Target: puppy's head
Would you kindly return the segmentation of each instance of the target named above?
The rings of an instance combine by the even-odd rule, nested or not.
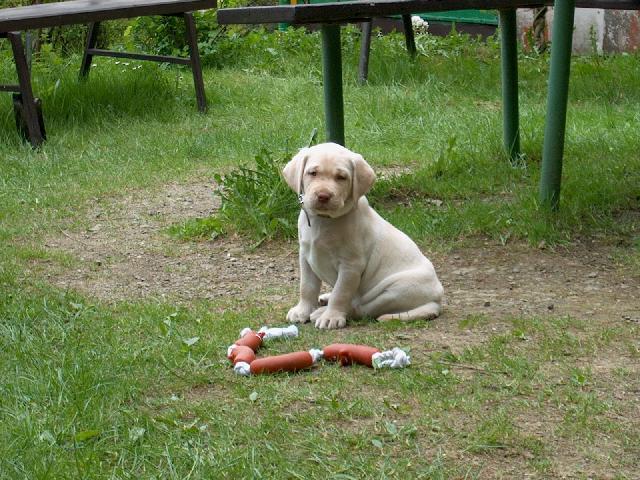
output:
[[[334,143],[326,143],[303,149],[284,167],[283,175],[287,183],[293,190],[302,195],[302,201],[306,209],[313,214],[335,218],[343,215],[352,209],[360,197],[368,192],[375,180],[375,173],[362,156]]]

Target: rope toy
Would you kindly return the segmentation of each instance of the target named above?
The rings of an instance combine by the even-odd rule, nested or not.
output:
[[[295,372],[310,368],[316,364],[321,359],[332,362],[338,362],[343,366],[358,364],[367,366],[375,369],[386,368],[403,368],[411,364],[410,358],[402,349],[398,348],[382,352],[375,347],[353,344],[332,344],[325,347],[321,350],[314,349],[261,358],[257,358],[256,354],[264,341],[281,338],[298,336],[298,328],[294,325],[284,328],[273,328],[263,327],[256,332],[249,328],[243,329],[240,333],[240,337],[235,343],[228,347],[227,357],[231,362],[236,373],[243,376],[284,372]]]

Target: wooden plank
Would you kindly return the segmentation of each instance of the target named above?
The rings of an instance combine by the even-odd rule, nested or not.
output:
[[[497,9],[530,8],[545,5],[553,5],[553,0],[377,0],[367,2],[363,1],[319,4],[304,4],[280,6],[249,7],[225,9],[219,9],[217,19],[220,24],[243,24],[276,23],[283,22],[293,24],[347,22],[355,22],[370,18],[383,16],[438,11],[477,9]],[[629,9],[640,9],[640,0],[577,0],[576,6],[586,8]]]
[[[640,0],[576,0],[576,8],[581,8],[613,9],[622,10],[640,10]],[[553,1],[547,1],[546,5],[553,5]]]
[[[218,0],[77,0],[71,1],[32,5],[30,6],[0,9],[0,33],[83,23],[88,23],[141,16],[174,14],[203,9],[216,8]]]
[[[190,60],[196,94],[196,98],[199,111],[203,113],[207,111],[207,103],[199,51],[196,25],[192,13],[187,12],[183,14],[186,30],[186,39],[189,46],[189,60]]]
[[[367,2],[362,1],[318,4],[303,4],[284,6],[251,7],[230,9],[218,9],[218,19],[219,24],[243,24],[284,22],[293,24],[339,22],[351,22],[374,17],[432,11],[439,11],[490,8],[502,9],[507,8],[518,8],[528,6],[537,6],[543,3],[539,0],[378,0]]]
[[[163,62],[176,64],[189,65],[192,61],[188,58],[184,58],[172,56],[158,55],[124,52],[111,50],[99,49],[87,49],[87,54],[94,56],[99,56],[119,58],[138,60],[149,61]]]
[[[33,146],[37,147],[41,145],[45,139],[44,123],[40,114],[38,105],[33,95],[29,66],[27,64],[24,46],[22,40],[22,35],[18,32],[9,32],[7,36],[11,44],[19,84],[20,96],[20,100],[16,105],[20,112],[18,126],[19,130],[24,132]],[[24,124],[24,129],[19,125]]]

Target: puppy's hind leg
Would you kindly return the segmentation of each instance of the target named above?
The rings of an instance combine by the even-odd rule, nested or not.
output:
[[[331,293],[329,292],[330,293],[321,294],[318,299],[318,302],[319,306],[327,306],[329,302],[329,300]]]
[[[441,304],[437,302],[429,302],[429,303],[408,311],[390,314],[385,314],[378,317],[377,320],[381,322],[396,320],[409,321],[422,319],[425,320],[430,320],[436,318],[441,312]]]

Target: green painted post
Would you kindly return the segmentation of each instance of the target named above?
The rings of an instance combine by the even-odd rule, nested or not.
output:
[[[344,134],[344,114],[342,80],[342,66],[341,51],[340,26],[333,24],[322,24],[322,50],[325,123],[327,134],[327,140],[341,145],[345,145]]]
[[[286,31],[289,26],[289,24],[287,23],[279,23],[278,26],[278,30],[282,31]],[[279,0],[278,3],[280,5],[288,5],[290,4],[290,0]]]
[[[512,163],[516,162],[520,155],[519,116],[518,93],[517,37],[516,13],[515,9],[509,9],[499,11],[499,18],[501,34],[501,58],[502,80],[503,120],[503,135],[504,147]]]
[[[551,49],[550,71],[548,89],[547,106],[539,197],[540,202],[553,210],[557,210],[559,204],[565,131],[571,56],[573,27],[575,6],[575,0],[555,0],[554,5],[554,13]]]

